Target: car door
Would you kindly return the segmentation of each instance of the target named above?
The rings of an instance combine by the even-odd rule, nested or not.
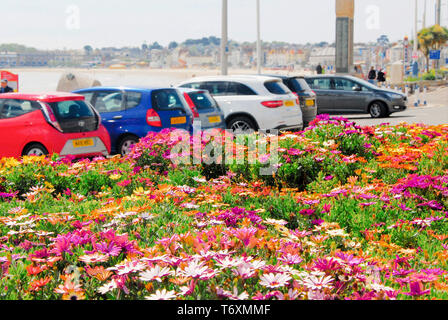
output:
[[[334,108],[335,112],[348,113],[356,113],[363,112],[365,108],[366,98],[365,92],[362,92],[362,89],[359,84],[350,79],[340,77],[336,77],[333,79],[334,83]]]
[[[146,136],[148,132],[144,130],[147,129],[146,113],[149,106],[148,98],[148,94],[144,94],[139,91],[126,90],[124,98],[125,112],[124,110],[126,126],[125,131],[136,135],[140,137]]]
[[[0,138],[1,144],[0,153],[0,157],[9,157],[20,156],[23,148],[28,140],[33,124],[33,116],[30,112],[41,110],[37,102],[21,100],[4,99],[6,100],[0,100]]]
[[[126,132],[127,120],[124,98],[125,92],[120,90],[97,90],[94,94],[92,100],[92,104],[96,110],[100,113],[102,119],[102,123],[105,127],[109,133],[112,142],[117,141],[118,137],[124,132]],[[83,95],[86,93],[82,93]]]
[[[317,77],[313,78],[307,78],[306,80],[311,88],[316,94],[317,103],[318,109],[318,114],[326,113],[330,113],[334,111],[334,104],[333,93],[334,95],[333,85],[330,77]]]

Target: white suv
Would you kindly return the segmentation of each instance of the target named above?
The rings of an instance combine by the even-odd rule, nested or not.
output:
[[[179,87],[207,90],[212,94],[222,110],[224,114],[226,125],[228,129],[241,130],[277,129],[281,131],[303,130],[303,119],[300,105],[297,101],[297,97],[282,83],[280,79],[265,76],[249,75],[231,75],[229,76],[215,76],[199,77],[180,83]]]

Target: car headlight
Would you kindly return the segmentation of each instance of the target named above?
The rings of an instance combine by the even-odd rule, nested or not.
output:
[[[400,94],[390,93],[388,94],[391,99],[403,99],[404,97],[404,96]]]

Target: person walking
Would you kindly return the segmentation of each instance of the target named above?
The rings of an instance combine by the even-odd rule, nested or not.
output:
[[[380,69],[377,76],[377,80],[379,84],[379,86],[381,86],[386,82],[384,70],[382,69]]]
[[[317,75],[318,74],[322,74],[322,70],[323,70],[321,65],[320,62],[316,68]]]
[[[368,78],[368,82],[372,83],[370,84],[375,84],[375,80],[377,79],[377,73],[374,67],[372,65],[370,72],[369,70]]]
[[[11,87],[8,86],[8,80],[4,79],[2,80],[1,81],[0,94],[3,93],[15,92],[14,91]]]

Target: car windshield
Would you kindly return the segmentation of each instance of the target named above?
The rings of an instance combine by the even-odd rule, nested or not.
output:
[[[373,89],[378,89],[378,87],[373,84],[370,83],[362,79],[358,78],[353,78],[355,79],[351,79],[349,80],[353,80],[355,83],[360,84],[368,88]]]
[[[202,91],[200,92],[195,92],[189,93],[189,96],[195,105],[198,110],[209,109],[216,109],[217,107],[217,103],[216,105],[215,101],[208,92]]]
[[[264,85],[269,92],[273,94],[285,95],[291,93],[289,89],[279,81],[266,81]]]
[[[292,91],[295,92],[300,92],[311,91],[311,90],[308,84],[305,79],[301,78],[293,78],[289,80],[289,84]]]

